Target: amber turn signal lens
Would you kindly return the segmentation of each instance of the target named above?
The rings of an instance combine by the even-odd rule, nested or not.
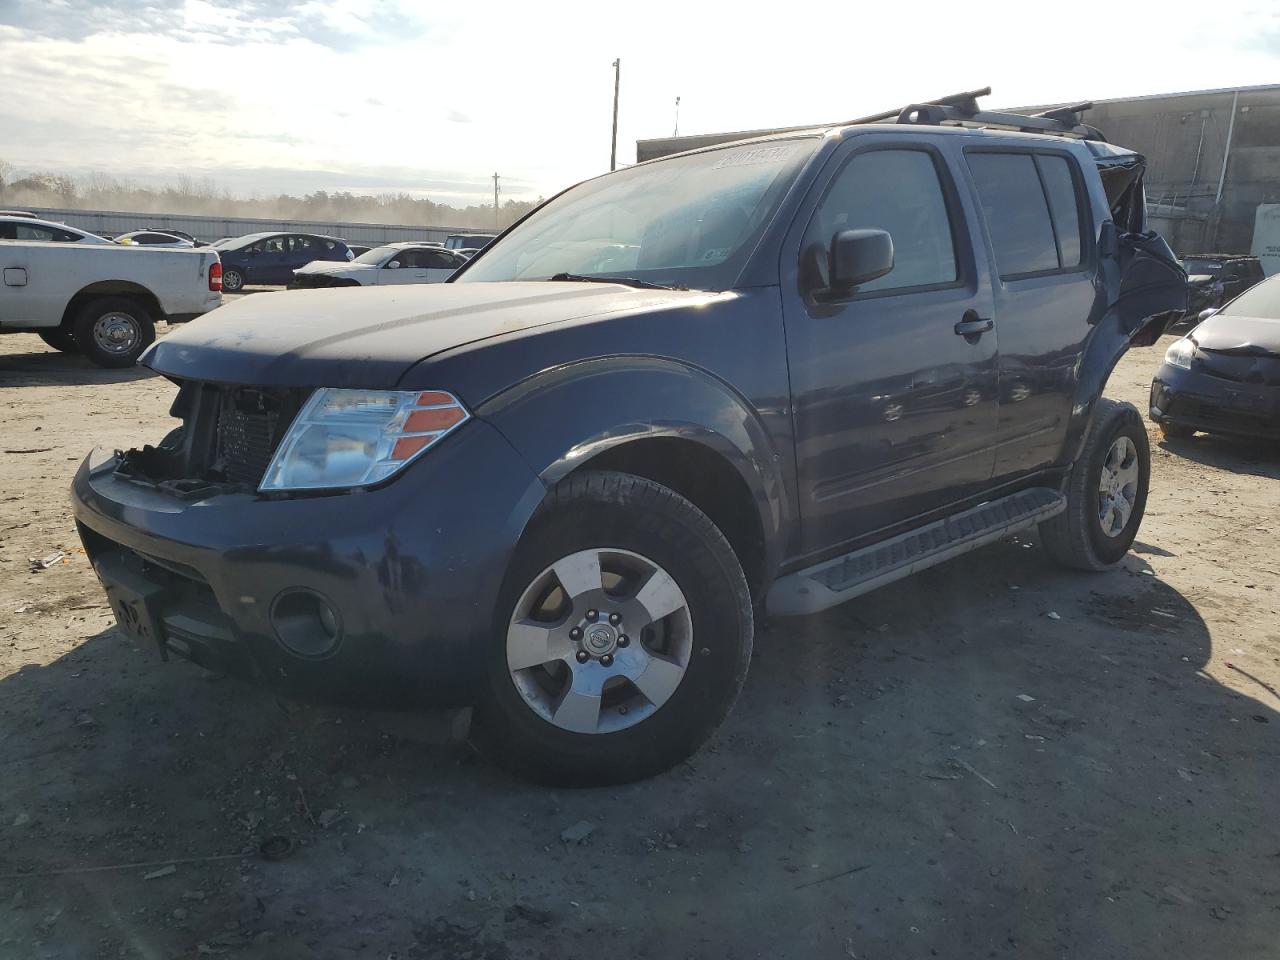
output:
[[[406,419],[402,432],[409,433],[422,433],[445,430],[456,425],[466,418],[466,413],[458,406],[413,410]]]

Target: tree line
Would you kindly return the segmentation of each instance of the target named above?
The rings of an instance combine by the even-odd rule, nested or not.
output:
[[[455,206],[403,192],[373,195],[319,190],[302,196],[283,194],[267,197],[239,197],[210,179],[184,176],[158,187],[141,185],[99,173],[76,177],[40,172],[19,173],[13,165],[0,158],[0,208],[36,207],[266,219],[380,223],[484,229],[505,228],[542,201],[507,200],[497,211],[492,205]]]

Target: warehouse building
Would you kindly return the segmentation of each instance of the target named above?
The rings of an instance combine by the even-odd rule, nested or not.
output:
[[[1110,141],[1135,149],[1148,157],[1147,196],[1152,225],[1166,236],[1177,253],[1207,252],[1254,253],[1262,256],[1268,273],[1280,272],[1280,84],[1095,101],[1083,119],[1104,132]],[[798,127],[637,141],[638,162],[681,151],[760,135],[812,128]],[[1038,112],[1042,107],[1014,108],[1011,112]]]

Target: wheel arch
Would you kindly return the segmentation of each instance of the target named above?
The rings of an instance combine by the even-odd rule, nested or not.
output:
[[[165,313],[158,299],[153,292],[144,286],[133,281],[114,279],[95,282],[86,286],[73,295],[64,310],[60,325],[69,328],[85,305],[95,299],[106,297],[121,297],[134,300],[142,304],[148,311],[153,322],[165,319]]]
[[[703,370],[666,359],[644,358],[606,358],[576,363],[533,377],[481,405],[475,413],[498,428],[548,488],[582,470],[614,470],[638,475],[667,486],[695,504],[722,530],[743,566],[754,596],[761,596],[778,565],[792,523],[780,455],[756,410],[732,388]]]

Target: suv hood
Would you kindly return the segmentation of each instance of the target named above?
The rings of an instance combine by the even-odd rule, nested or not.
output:
[[[1212,316],[1194,328],[1189,336],[1199,348],[1212,351],[1250,353],[1270,353],[1280,355],[1280,320],[1220,314]]]
[[[139,362],[172,378],[267,386],[393,388],[410,367],[432,355],[469,343],[577,319],[707,301],[707,292],[636,289],[612,283],[540,282],[455,283],[292,291],[249,295],[202,316],[156,342]]]

